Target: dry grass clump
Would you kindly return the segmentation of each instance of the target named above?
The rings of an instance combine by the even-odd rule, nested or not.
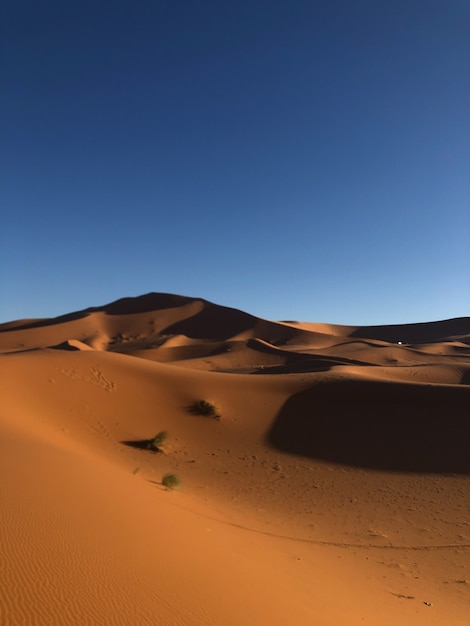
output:
[[[164,445],[168,438],[168,433],[165,431],[161,431],[154,437],[147,442],[147,448],[157,452],[161,451],[162,446]]]
[[[220,419],[221,415],[216,405],[205,400],[199,400],[194,403],[190,408],[190,412],[194,414],[199,415],[211,417],[215,419]]]
[[[181,487],[181,481],[177,474],[171,473],[166,473],[162,478],[162,485],[168,490],[172,490],[177,489]]]

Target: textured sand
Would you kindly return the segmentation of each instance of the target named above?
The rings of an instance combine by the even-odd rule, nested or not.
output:
[[[200,300],[164,294],[150,294],[48,320],[26,320],[0,325],[0,425],[1,498],[0,625],[242,625],[387,626],[406,625],[467,626],[470,613],[470,318],[400,326],[361,328],[297,322],[271,322]],[[194,414],[188,408],[200,398],[215,403],[223,416],[219,420]],[[143,449],[137,444],[163,430],[170,434],[161,454]],[[162,474],[175,471],[184,483],[180,491],[167,491],[161,484]]]

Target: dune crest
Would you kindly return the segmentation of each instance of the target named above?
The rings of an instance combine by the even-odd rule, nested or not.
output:
[[[198,298],[152,293],[48,319],[22,320],[0,325],[0,433],[2,469],[0,623],[9,626],[32,623],[66,626],[80,624],[282,625],[349,626],[356,623],[386,626],[464,625],[470,611],[470,534],[467,504],[470,500],[470,418],[470,317],[422,324],[373,327],[340,326],[310,322],[272,322]],[[180,491],[165,491],[161,476],[175,472],[183,483]],[[163,431],[161,448],[146,445]],[[203,400],[214,412],[196,410]]]

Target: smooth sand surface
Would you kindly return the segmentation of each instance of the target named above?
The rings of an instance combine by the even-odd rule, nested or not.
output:
[[[272,322],[201,300],[165,294],[147,294],[53,319],[23,320],[0,325],[0,429],[1,495],[0,626],[170,625],[468,626],[470,611],[470,318],[386,327],[360,327],[294,322]],[[196,414],[190,407],[200,399],[217,405],[221,419]],[[169,436],[159,453],[145,448],[145,442],[162,430]],[[182,487],[168,492],[160,482],[167,471],[179,475]]]

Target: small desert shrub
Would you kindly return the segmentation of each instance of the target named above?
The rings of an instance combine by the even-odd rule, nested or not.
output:
[[[212,417],[216,419],[220,419],[221,415],[219,414],[218,409],[215,405],[205,400],[201,400],[194,403],[191,407],[191,412],[194,414]]]
[[[167,441],[168,437],[168,433],[165,431],[161,431],[153,438],[148,441],[147,446],[148,449],[156,451],[160,451],[165,442]]]
[[[179,477],[175,474],[173,473],[166,473],[162,478],[162,485],[166,487],[166,489],[171,490],[179,488],[181,485],[181,481]]]

